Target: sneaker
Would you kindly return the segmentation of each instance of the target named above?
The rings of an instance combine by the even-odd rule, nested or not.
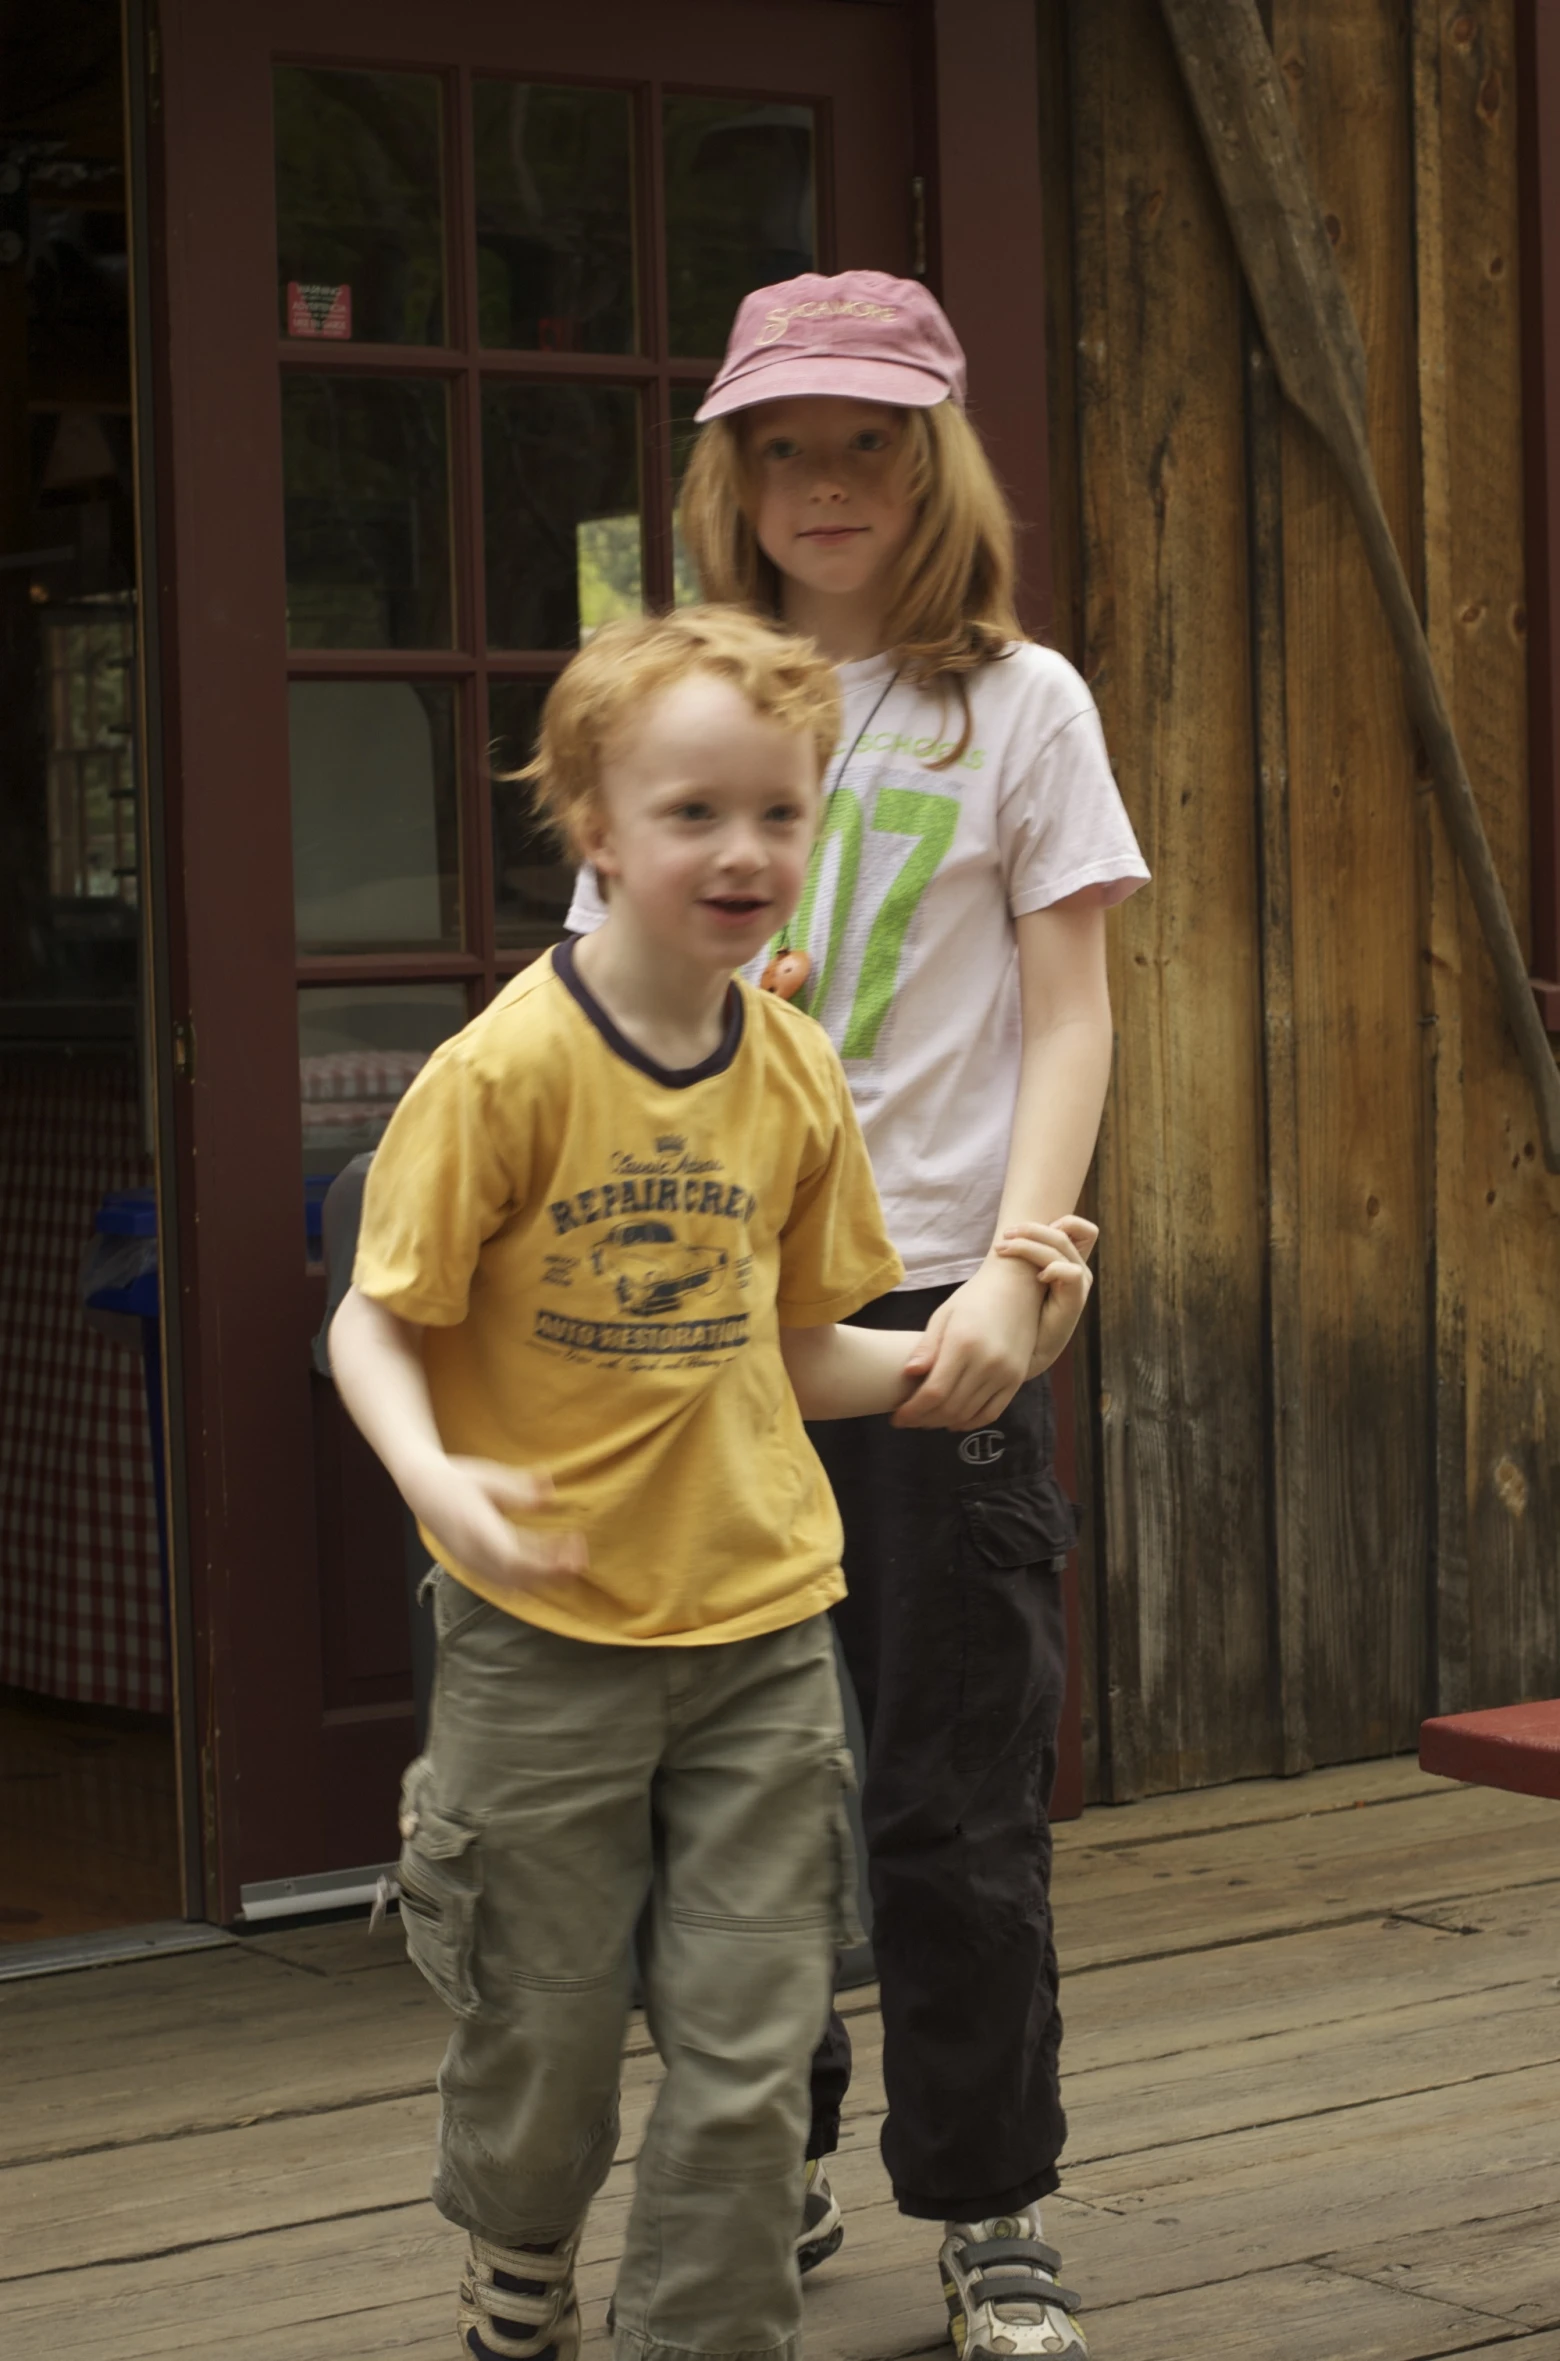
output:
[[[579,2361],[580,2324],[574,2289],[574,2266],[577,2235],[550,2248],[514,2251],[490,2244],[473,2234],[459,2292],[458,2349],[463,2361]]]
[[[1009,2356],[1062,2356],[1067,2361],[1087,2361],[1087,2345],[1074,2315],[1080,2299],[1058,2283],[1061,2255],[1041,2239],[1039,2206],[1032,2206],[1019,2216],[948,2225],[939,2258],[953,2344],[960,2361],[1006,2361]]]
[[[832,2256],[840,2247],[845,2235],[841,2208],[832,2191],[821,2159],[812,2159],[806,2165],[802,2225],[796,2241],[796,2255],[799,2272],[805,2274]]]

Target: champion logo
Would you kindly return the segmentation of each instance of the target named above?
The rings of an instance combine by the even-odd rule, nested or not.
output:
[[[1003,1456],[1006,1448],[1005,1438],[999,1429],[983,1429],[966,1435],[958,1446],[960,1458],[969,1466],[982,1466],[993,1464]]]

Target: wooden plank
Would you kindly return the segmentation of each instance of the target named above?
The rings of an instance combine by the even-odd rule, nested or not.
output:
[[[1560,2248],[1560,2196],[1513,2214],[1469,2222],[1410,2239],[1354,2245],[1325,2258],[1329,2267],[1391,2284],[1394,2288],[1469,2307],[1530,2330],[1560,2325],[1560,2280],[1555,2267]]]
[[[1432,1693],[1442,1711],[1468,1703],[1470,1578],[1465,1468],[1467,1443],[1467,1228],[1464,1177],[1465,1082],[1461,934],[1456,857],[1440,817],[1425,799],[1420,839],[1423,905],[1427,915],[1423,1034],[1433,1127],[1432,1215],[1435,1237],[1433,1296],[1433,1518],[1430,1604],[1433,1630]],[[1440,128],[1440,0],[1414,0],[1412,34],[1418,354],[1426,633],[1437,675],[1452,693],[1456,644],[1446,594],[1451,574],[1451,448],[1447,408],[1446,201]]]
[[[1421,921],[1415,856],[1418,789],[1394,650],[1347,496],[1333,461],[1306,424],[1286,412],[1284,540],[1302,1222],[1300,1247],[1310,1499],[1307,1714],[1313,1755],[1324,1762],[1401,1749],[1416,1733],[1424,1694],[1428,1397],[1423,1365],[1427,1318],[1426,1113],[1419,1046]],[[1413,311],[1406,59],[1396,0],[1275,0],[1274,52],[1368,358],[1367,423],[1389,518],[1400,546],[1411,548],[1418,490],[1414,466]]]
[[[1451,1908],[1431,1905],[1418,1915],[1378,1917],[1229,1947],[1075,1972],[1069,1982],[1064,2072],[1138,2062],[1148,2065],[1230,2042],[1272,2036],[1304,2023],[1317,2038],[1346,2037],[1350,2023],[1376,2013],[1387,1993],[1401,2011],[1430,2000],[1499,1993],[1546,1974],[1556,1955],[1559,1883]]]
[[[326,1986],[317,1978],[263,1968],[237,1949],[5,1988],[0,2005],[0,2163],[99,2145],[166,2139],[184,2130],[308,2110],[407,2089],[430,2089],[448,2031],[448,2014],[410,1965]],[[84,2013],[96,2030],[91,2043],[78,2038]]]
[[[1203,1830],[1267,1823],[1394,1803],[1408,1798],[1447,1794],[1446,1786],[1421,1770],[1415,1752],[1325,1768],[1299,1778],[1266,1777],[1232,1782],[1210,1789],[1137,1798],[1086,1813],[1081,1821],[1056,1832],[1058,1853],[1084,1846],[1090,1849],[1115,1840],[1140,1842],[1162,1833],[1181,1835]]]
[[[1220,2034],[1204,2017],[1205,2039],[1186,2042],[1160,2031],[1161,2053],[1104,2056],[1069,2044],[1069,2185],[1127,2153],[1140,2166],[1152,2149],[1179,2149],[1263,2124],[1279,2127],[1318,2115],[1552,2066],[1560,2059],[1560,1997],[1553,1986],[1553,1922],[1472,1989],[1390,2005],[1378,1958],[1377,2004],[1333,2021],[1322,2045],[1293,1969],[1283,1983],[1289,2023]],[[223,2242],[304,2221],[416,2204],[426,2186],[437,2110],[430,2091],[408,2097],[355,2103],[158,2142],[153,2172],[143,2147],[71,2154],[7,2176],[0,2278],[17,2279],[88,2263],[151,2256],[180,2246]],[[876,2154],[883,2112],[879,2040],[870,2035],[858,2045],[856,2081],[836,2179],[843,2195],[871,2202],[885,2195]],[[617,2252],[631,2192],[631,2172],[661,2077],[654,2059],[629,2062],[618,2163],[592,2219],[596,2252]],[[1428,1929],[1410,1937],[1422,1955],[1437,1945]],[[865,2158],[865,2184],[852,2167]]]
[[[1550,1979],[1536,1977],[1493,1996],[1486,1990],[1448,2003],[1429,2001],[1404,2012],[1387,2009],[1335,2028],[1323,2049],[1310,2025],[1152,2060],[1080,2070],[1076,2056],[1069,2058],[1066,2081],[1069,2134],[1066,2153],[1066,2187],[1076,2194],[1080,2175],[1127,2155],[1139,2162],[1154,2151],[1263,2127],[1277,2129],[1331,2112],[1342,2114],[1366,2102],[1404,2100],[1505,2074],[1560,2065],[1560,2008]],[[880,2101],[854,2109],[842,2136],[841,2155],[875,2151],[884,2111]]]
[[[1560,1183],[1543,1170],[1527,1084],[1503,1018],[1465,891],[1440,860],[1434,949],[1457,990],[1462,1057],[1438,1103],[1437,1233],[1462,1242],[1440,1282],[1460,1295],[1440,1320],[1465,1331],[1465,1426],[1441,1487],[1466,1534],[1467,1580],[1454,1550],[1442,1552],[1439,1710],[1452,1711],[1560,1690],[1560,1516],[1550,1402],[1560,1335],[1560,1301],[1546,1280],[1560,1239]],[[1445,647],[1450,700],[1497,867],[1524,925],[1530,897],[1524,525],[1520,443],[1522,396],[1515,43],[1512,0],[1475,0],[1453,12],[1422,5],[1415,18],[1421,58],[1418,142],[1421,178],[1438,177],[1447,231],[1438,250],[1421,258],[1419,300],[1441,320],[1439,436],[1426,435],[1427,612],[1438,649]]]
[[[1313,2265],[1293,2267],[1228,2279],[1195,2297],[1195,2351],[1199,2361],[1245,2361],[1252,2351],[1255,2323],[1264,2361],[1337,2361],[1341,2354],[1370,2356],[1372,2361],[1420,2361],[1421,2356],[1463,2351],[1486,2325],[1470,2310],[1403,2292]],[[1181,2354],[1187,2350],[1188,2298],[1152,2297],[1090,2311],[1087,2324],[1095,2349],[1110,2356]]]
[[[1071,55],[1068,0],[1035,0],[1039,61],[1039,141],[1045,262],[1048,465],[1052,611],[1041,638],[1081,665],[1083,645],[1079,483],[1079,433],[1074,290],[1073,162],[1071,132]],[[1103,1789],[1099,1602],[1102,1552],[1094,1407],[1098,1393],[1097,1303],[1065,1364],[1071,1379],[1077,1498],[1084,1507],[1077,1557],[1078,1657],[1076,1673],[1084,1803],[1097,1801]],[[1092,1166],[1079,1207],[1092,1218],[1097,1218],[1097,1182]]]
[[[1341,1875],[1374,1885],[1375,1913],[1349,1925],[1072,1975],[1067,2055],[1075,2134],[1065,2193],[1047,2202],[1047,2228],[1088,2297],[1102,2361],[1161,2361],[1191,2302],[1216,2354],[1233,2321],[1262,2319],[1264,2353],[1440,2352],[1446,2312],[1468,2312],[1456,2349],[1493,2344],[1486,2298],[1504,2269],[1515,2307],[1545,2286],[1535,2205],[1552,2203],[1559,2069],[1553,2062],[1556,1880],[1468,1905],[1428,1902],[1412,1922],[1382,1917],[1385,1902],[1438,1852],[1454,1877],[1480,1861],[1497,1875],[1553,1812],[1530,1800],[1409,1780],[1411,1765],[1371,1766],[1378,1802],[1347,1810],[1350,1772],[1234,1792],[1223,1808],[1255,1814],[1310,1792],[1323,1808],[1208,1827],[1209,1794],[1182,1799],[1191,1832],[1178,1839],[1169,1801],[1090,1815],[1082,1830],[1148,1826],[1146,1843],[1074,1845],[1075,1900],[1088,1918],[1088,1880],[1111,1886],[1110,1909],[1164,1865],[1200,1905],[1200,1935],[1244,1910],[1247,1888],[1225,1882],[1266,1850],[1274,1890],[1292,1867],[1327,1891]],[[137,2361],[205,2354],[219,2312],[236,2361],[342,2361],[368,2352],[431,2358],[448,2351],[459,2242],[423,2200],[435,2105],[422,2093],[22,2169],[0,2178],[0,2217],[31,2237],[4,2304],[7,2327],[30,2352],[68,2337]],[[314,1930],[312,1971],[219,1953],[76,1978],[73,2008],[39,1985],[19,2044],[67,2081],[109,2022],[129,2079],[139,2074],[134,2009],[162,1974],[158,2009],[170,2017],[181,1996],[195,2035],[185,2071],[194,2086],[218,2056],[225,2028],[172,1988],[172,1970],[207,1971],[226,1997],[228,2045],[242,2044],[246,1997],[280,2040],[272,1990],[377,2023],[386,2062],[408,2038],[404,1969],[352,1974],[355,1929]],[[811,2361],[877,2361],[940,2348],[944,2331],[933,2263],[937,2229],[897,2215],[877,2150],[880,2032],[853,1994],[860,2069],[834,2178],[850,2214],[847,2247],[808,2290]],[[582,2275],[590,2361],[609,2351],[600,2327],[631,2198],[633,2160],[657,2078],[652,2058],[630,2057],[623,2151],[591,2216]],[[1305,2290],[1320,2266],[1338,2281],[1331,2319],[1349,2324],[1343,2346],[1310,2344]],[[1514,2347],[1533,2361],[1560,2361],[1553,2336],[1542,2330]],[[180,2250],[132,2258],[161,2222]],[[94,2264],[85,2258],[113,2240],[132,2259]],[[1540,2315],[1512,2310],[1499,2331],[1507,2339]],[[332,2208],[334,2219],[296,2221],[295,2205]]]
[[[1083,499],[1083,668],[1100,702],[1121,785],[1156,881],[1113,921],[1112,982],[1119,1042],[1101,1149],[1100,1419],[1105,1517],[1109,1792],[1118,1797],[1259,1773],[1278,1763],[1267,1703],[1270,1676],[1264,1502],[1260,995],[1246,599],[1239,272],[1158,11],[1148,0],[1103,0],[1075,11],[1076,301]]]
[[[1273,1640],[1280,1765],[1287,1774],[1309,1767],[1306,1622],[1311,1535],[1301,1284],[1300,1111],[1295,1016],[1294,900],[1290,840],[1289,721],[1284,626],[1283,473],[1282,399],[1272,364],[1249,301],[1243,307],[1255,756],[1258,807],[1266,1195],[1267,1201],[1265,1340],[1268,1415],[1271,1421],[1270,1552],[1275,1603]]]
[[[1256,2124],[1277,2125],[1330,2109],[1450,2087],[1503,2072],[1560,2063],[1560,2000],[1552,1978],[1535,1977],[1494,1994],[1488,1991],[1360,2016],[1333,2027],[1325,2045],[1318,2045],[1315,2027],[1302,2022],[1268,2035],[1186,2050],[1152,2062],[1135,2060],[1090,2070],[1071,2055],[1067,2078],[1069,2176],[1128,2145],[1135,2155],[1180,2140],[1215,2137]]]
[[[1166,1841],[1139,1851],[1113,1848],[1093,1856],[1074,1851],[1057,1861],[1054,1884],[1064,1977],[1086,1967],[1214,1946],[1441,1903],[1523,1885],[1554,1891],[1556,1860],[1553,1806],[1536,1799],[1466,1788],[1463,1812],[1451,1833],[1435,1804],[1405,1804],[1390,1812],[1340,1815],[1307,1823],[1281,1848],[1262,1827]]]
[[[1401,672],[1403,694],[1499,986],[1502,1009],[1522,1054],[1549,1171],[1560,1174],[1560,1078],[1530,986],[1526,963],[1424,633],[1419,603],[1381,497],[1364,418],[1362,349],[1321,211],[1295,135],[1256,0],[1162,0],[1271,353],[1290,400],[1323,440],[1347,489]]]
[[[1344,2247],[1365,2218],[1380,2239],[1446,2230],[1471,2218],[1520,2211],[1554,2169],[1554,2119],[1560,2100],[1560,2065],[1338,2111],[1095,2164],[1069,2174],[1066,2189],[1079,2217],[1069,2233],[1072,2266],[1091,2275],[1106,2268],[1123,2301],[1142,2293],[1194,2287],[1243,2271],[1307,2259]]]

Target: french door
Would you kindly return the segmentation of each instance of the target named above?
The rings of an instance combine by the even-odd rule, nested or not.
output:
[[[834,0],[579,0],[571,10],[507,0],[173,0],[162,9],[157,84],[161,172],[154,229],[163,378],[159,466],[176,1058],[169,1068],[177,1138],[187,1571],[196,1630],[208,1911],[233,1919],[247,1887],[380,1862],[393,1851],[395,1783],[413,1740],[398,1508],[309,1359],[323,1294],[305,1201],[378,1132],[421,1060],[559,931],[567,884],[515,783],[546,687],[582,636],[612,613],[688,593],[673,517],[677,474],[736,302],[747,287],[807,269],[924,267],[911,8]]]

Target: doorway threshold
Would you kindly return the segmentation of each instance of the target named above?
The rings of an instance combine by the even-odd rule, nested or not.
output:
[[[29,1942],[0,1944],[0,1982],[129,1962],[154,1956],[220,1947],[236,1940],[225,1929],[208,1923],[172,1920]]]

